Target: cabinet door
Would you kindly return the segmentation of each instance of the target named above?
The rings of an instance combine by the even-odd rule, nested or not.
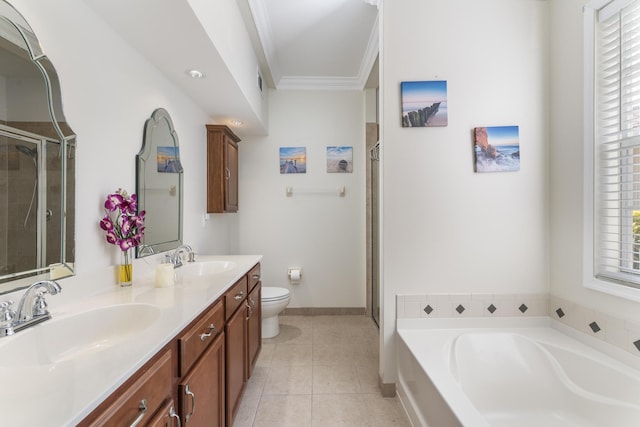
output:
[[[225,426],[224,398],[225,376],[224,368],[225,364],[225,349],[224,334],[220,334],[202,356],[187,375],[181,379],[178,387],[180,406],[180,417],[182,421],[182,427],[190,426],[197,427],[202,426],[221,427]]]
[[[145,427],[181,427],[181,422],[179,417],[176,411],[173,399],[170,399],[157,413],[149,422]]]
[[[115,400],[109,398],[105,401],[104,406],[96,418],[89,417],[81,422],[79,426],[106,427],[116,427],[134,425],[144,425],[164,402],[171,393],[171,381],[172,377],[171,362],[171,352],[167,350],[156,360],[148,364],[139,371],[140,374],[134,382],[125,388],[121,388],[114,394]]]
[[[261,284],[259,281],[247,298],[248,311],[247,330],[247,361],[248,377],[251,377],[255,364],[261,348]]]
[[[243,303],[235,312],[227,322],[225,327],[226,345],[226,398],[227,426],[232,426],[235,416],[237,412],[241,396],[244,389],[247,378],[246,367],[246,314],[247,310]]]
[[[225,212],[237,212],[238,208],[238,149],[237,144],[227,137],[225,137],[225,174],[226,172],[225,181]]]

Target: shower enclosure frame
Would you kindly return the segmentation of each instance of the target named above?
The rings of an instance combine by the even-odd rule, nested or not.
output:
[[[0,136],[27,143],[34,144],[37,150],[36,159],[37,166],[36,171],[37,204],[36,207],[36,247],[37,247],[35,268],[28,270],[15,273],[15,277],[41,273],[45,270],[48,270],[47,256],[47,220],[49,216],[47,204],[47,143],[59,144],[58,140],[49,138],[5,125],[0,124]],[[65,241],[61,238],[61,255],[64,256],[65,252]],[[61,213],[60,217],[62,222],[61,227],[64,231],[65,223],[65,215]],[[66,179],[65,174],[62,174],[62,179]],[[65,157],[61,161],[65,163]],[[63,213],[65,209],[63,205],[62,209]]]

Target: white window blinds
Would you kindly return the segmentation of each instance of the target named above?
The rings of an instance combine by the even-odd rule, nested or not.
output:
[[[615,0],[599,10],[596,16],[595,41],[595,183],[595,243],[595,273],[598,278],[638,287],[640,283],[640,0],[626,1]]]

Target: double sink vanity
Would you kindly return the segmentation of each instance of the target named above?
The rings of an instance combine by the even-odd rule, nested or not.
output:
[[[3,414],[2,425],[31,426],[221,426],[232,426],[246,382],[250,376],[261,347],[260,276],[260,256],[198,256],[194,263],[186,263],[176,270],[175,287],[159,288],[155,287],[154,262],[138,260],[133,287],[125,288],[113,286],[81,286],[60,281],[62,292],[54,296],[47,295],[51,319],[10,336],[0,338],[0,382],[5,385],[0,392],[0,408]]]

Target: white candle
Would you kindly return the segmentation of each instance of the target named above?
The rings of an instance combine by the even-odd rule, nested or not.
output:
[[[169,263],[159,264],[156,268],[156,287],[162,288],[165,287],[170,287],[174,286],[175,278],[174,268],[173,264]]]

